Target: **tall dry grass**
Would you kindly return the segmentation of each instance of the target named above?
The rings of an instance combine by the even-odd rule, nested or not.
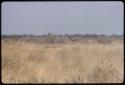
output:
[[[97,42],[83,43],[78,42],[74,43],[56,44],[44,44],[46,43],[40,44],[30,43],[26,42],[16,41],[6,41],[2,40],[2,82],[5,83],[116,83],[123,82],[123,62],[124,64],[123,57],[123,43],[118,41],[113,42],[109,44],[102,44]]]

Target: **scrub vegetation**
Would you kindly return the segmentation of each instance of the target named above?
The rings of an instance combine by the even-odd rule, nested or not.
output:
[[[50,34],[38,36],[32,35],[3,35],[2,38],[1,42],[2,52],[2,82],[5,83],[122,83],[123,81],[123,65],[124,61],[123,50],[123,36],[121,35],[114,35],[110,36],[102,35],[91,34],[93,35],[88,34],[84,35],[77,34],[71,35],[66,34],[64,35],[55,35],[48,33]]]

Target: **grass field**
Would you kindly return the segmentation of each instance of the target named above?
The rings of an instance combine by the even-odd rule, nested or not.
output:
[[[2,42],[2,82],[5,83],[119,83],[123,82],[123,65],[124,61],[123,50],[123,42],[121,42],[117,40],[109,44],[104,44],[92,41],[88,43],[78,42],[72,43],[74,42],[58,44],[60,43],[52,44],[42,43],[40,44],[28,42],[18,41],[12,41],[14,40],[5,41],[4,39],[0,42]]]

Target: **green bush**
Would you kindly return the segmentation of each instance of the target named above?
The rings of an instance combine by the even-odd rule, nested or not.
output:
[[[52,33],[48,33],[45,38],[45,42],[50,43],[55,43],[56,36],[51,34]]]

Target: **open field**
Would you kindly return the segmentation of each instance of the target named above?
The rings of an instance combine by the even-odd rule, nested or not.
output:
[[[93,40],[89,40],[87,43],[83,42],[76,42],[56,43],[39,43],[17,40],[18,41],[14,40],[7,38],[9,39],[2,39],[2,82],[5,83],[119,83],[123,82],[123,65],[124,61],[123,50],[123,42],[118,40],[115,40],[110,43],[105,43],[107,44],[97,42]]]

